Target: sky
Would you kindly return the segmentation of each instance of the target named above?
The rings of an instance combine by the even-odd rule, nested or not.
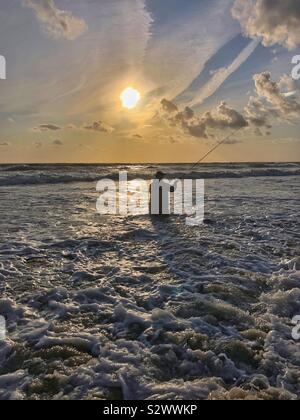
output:
[[[300,54],[300,0],[0,0],[0,55],[6,59],[6,80],[0,80],[0,163],[68,163],[195,162],[225,136],[229,136],[225,144],[208,157],[208,161],[236,162],[245,161],[300,161],[300,82],[292,79],[293,57]],[[126,108],[119,97],[130,86],[140,94],[140,100],[133,109]]]

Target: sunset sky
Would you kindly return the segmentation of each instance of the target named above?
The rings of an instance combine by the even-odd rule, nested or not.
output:
[[[0,162],[194,162],[227,133],[234,132],[228,143],[209,157],[210,161],[300,161],[300,85],[291,79],[292,57],[300,54],[300,0],[8,0],[0,0],[0,52],[7,60],[7,80],[0,80]],[[120,95],[130,86],[139,96],[129,110],[120,99]]]

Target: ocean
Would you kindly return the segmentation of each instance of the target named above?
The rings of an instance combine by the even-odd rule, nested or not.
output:
[[[300,264],[299,249],[300,163],[257,164],[202,164],[192,170],[190,165],[0,165],[0,314],[6,322],[6,339],[0,342],[0,399],[39,399],[164,400],[300,399],[300,342],[293,337],[293,319],[300,314]],[[142,216],[104,216],[96,213],[96,182],[105,177],[117,180],[120,169],[128,171],[130,178],[150,179],[159,168],[173,178],[205,178],[205,222],[199,226],[187,226],[183,216],[172,216],[165,220]]]

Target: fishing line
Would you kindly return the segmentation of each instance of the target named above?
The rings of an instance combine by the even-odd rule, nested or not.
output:
[[[199,164],[202,162],[212,153],[223,144],[234,134],[241,129],[237,129],[232,132],[222,140],[216,145],[200,159],[191,167],[191,171]]]

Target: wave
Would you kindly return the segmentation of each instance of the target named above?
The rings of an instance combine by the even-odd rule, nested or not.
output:
[[[94,171],[87,173],[86,167],[84,173],[78,173],[66,174],[64,170],[61,174],[57,172],[52,174],[48,172],[43,173],[17,174],[0,177],[0,187],[11,186],[34,185],[60,184],[71,183],[81,183],[96,182],[104,178],[118,180],[118,172],[105,172],[103,167],[101,173]],[[294,177],[300,175],[300,169],[285,169],[265,168],[246,170],[214,170],[186,172],[184,170],[180,171],[174,171],[174,166],[172,171],[168,172],[171,179],[221,179],[236,179],[254,177]],[[144,170],[143,173],[135,171],[128,172],[128,179],[140,178],[150,180],[153,176],[153,170]]]
[[[60,184],[68,183],[95,182],[102,178],[99,176],[87,176],[61,175],[61,176],[45,174],[41,174],[37,175],[18,175],[7,177],[0,178],[0,187],[9,186],[35,185]]]

